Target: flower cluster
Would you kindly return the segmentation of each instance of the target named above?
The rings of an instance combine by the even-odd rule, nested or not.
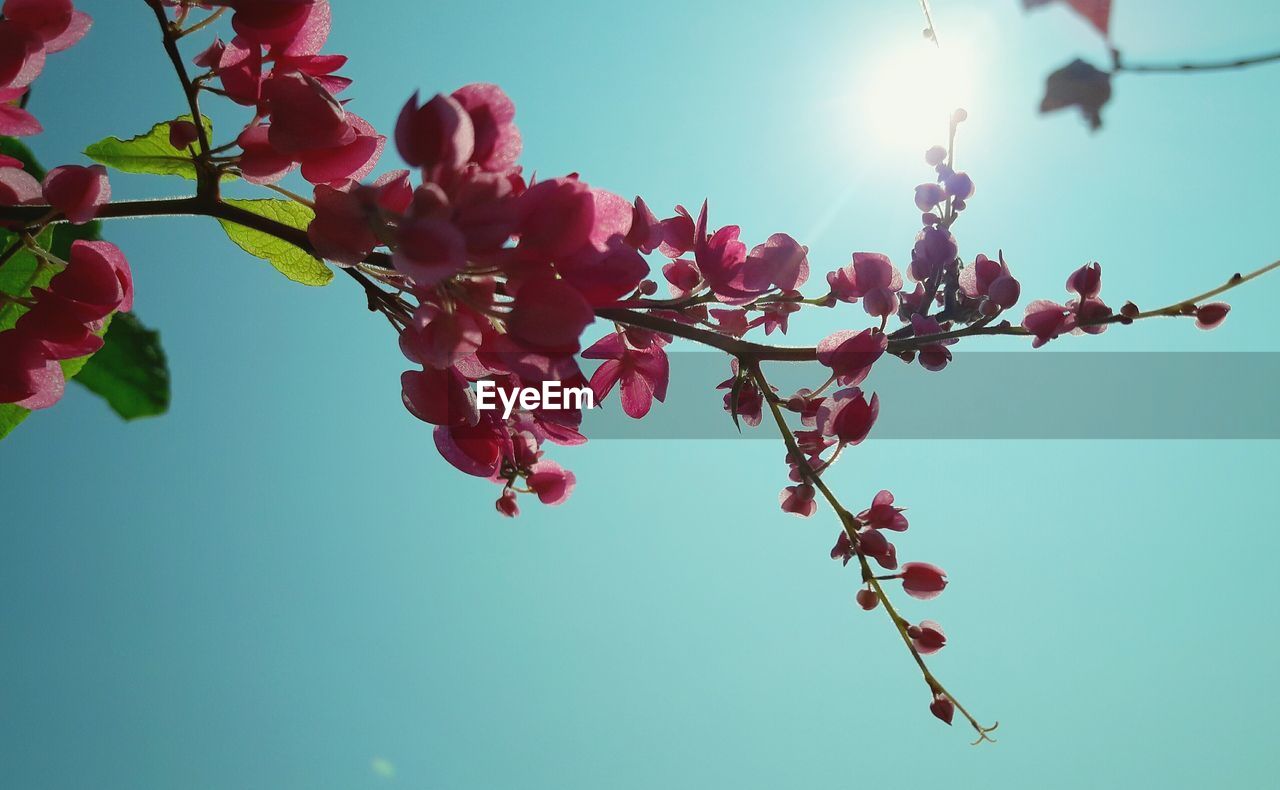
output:
[[[241,154],[237,162],[242,177],[254,184],[274,184],[298,166],[304,179],[314,184],[339,184],[349,179],[362,179],[372,171],[386,142],[365,119],[348,111],[337,97],[351,82],[335,73],[347,63],[346,56],[321,53],[331,28],[331,10],[327,0],[227,0],[199,4],[233,9],[232,26],[236,35],[228,42],[217,39],[194,59],[196,65],[209,70],[207,79],[216,79],[223,94],[238,104],[254,108],[256,116],[236,138]],[[183,4],[178,13],[183,15],[192,4]]]
[[[32,83],[42,72],[48,55],[62,51],[74,45],[87,33],[91,25],[90,16],[73,8],[72,0],[5,0],[0,10],[3,17],[0,21],[0,136],[28,136],[41,132],[42,128],[37,119],[23,108],[24,100]]]
[[[496,84],[474,83],[421,102],[416,94],[404,105],[394,129],[395,148],[408,167],[369,180],[386,139],[339,98],[351,83],[338,74],[347,58],[321,52],[331,30],[328,0],[147,0],[159,18],[193,116],[168,125],[169,143],[192,160],[200,189],[181,205],[226,220],[231,207],[217,194],[220,175],[234,173],[306,204],[315,214],[305,233],[260,216],[253,229],[305,248],[341,267],[365,288],[369,306],[387,317],[412,368],[401,375],[402,402],[413,416],[432,425],[435,448],[454,468],[501,486],[495,509],[509,518],[519,514],[521,493],[558,506],[572,494],[577,478],[547,455],[547,446],[585,443],[580,408],[526,405],[515,391],[551,385],[589,388],[600,403],[617,391],[623,413],[640,420],[666,399],[670,369],[666,348],[678,338],[719,348],[731,357],[722,402],[736,424],[755,427],[770,415],[784,440],[787,477],[778,499],[781,510],[807,519],[825,501],[843,525],[830,556],[862,571],[855,601],[865,610],[884,608],[924,673],[933,714],[949,724],[958,711],[986,739],[987,732],[926,669],[922,657],[939,651],[948,639],[936,621],[908,622],[894,608],[881,582],[898,581],[909,596],[927,601],[944,591],[948,576],[934,564],[899,561],[891,535],[907,531],[908,520],[887,489],[856,515],[842,506],[824,476],[844,452],[869,438],[880,413],[879,396],[865,388],[875,369],[892,357],[937,372],[950,365],[955,343],[976,333],[1027,336],[1036,348],[1064,334],[1098,334],[1110,326],[1156,315],[1193,317],[1201,329],[1220,325],[1230,307],[1203,301],[1269,268],[1182,303],[1144,313],[1128,302],[1116,313],[1101,300],[1101,266],[1088,263],[1067,278],[1068,302],[1033,301],[1018,325],[1001,318],[1020,301],[1022,288],[1002,253],[963,258],[952,228],[975,196],[974,180],[954,167],[953,151],[938,145],[924,154],[936,177],[913,190],[921,223],[901,270],[886,253],[861,251],[825,272],[826,293],[805,297],[812,269],[807,246],[782,232],[751,246],[737,225],[712,226],[706,201],[695,213],[679,205],[662,218],[645,202],[590,185],[575,173],[541,180],[524,175],[514,102]],[[15,160],[0,157],[0,208],[17,207],[0,225],[21,232],[0,265],[25,246],[55,273],[44,289],[4,298],[25,311],[11,330],[0,333],[0,401],[38,409],[57,401],[64,382],[59,362],[94,352],[107,317],[132,305],[132,277],[121,251],[104,242],[75,242],[65,262],[34,244],[33,235],[53,222],[87,223],[108,203],[111,191],[102,167],[65,166],[38,181]],[[30,134],[39,125],[13,102],[23,95],[50,53],[75,43],[90,23],[65,0],[5,0],[0,28],[0,134]],[[792,317],[805,308],[842,310],[851,324],[809,348],[771,346],[746,338],[788,333]],[[197,117],[202,93],[217,94],[253,111],[251,120],[227,142],[212,141]],[[817,361],[827,380],[785,395],[769,384],[762,362]],[[229,42],[217,37],[193,59],[203,72],[189,79],[176,42],[230,12]],[[295,169],[314,188],[310,200],[274,185]],[[481,382],[514,406],[503,411],[480,408],[475,393]],[[965,114],[952,115],[952,139]],[[597,319],[606,327],[586,336]],[[599,363],[588,375],[582,360]]]
[[[133,300],[132,275],[126,259],[116,246],[107,242],[78,241],[72,243],[69,257],[61,271],[54,275],[46,288],[33,289],[34,301],[12,329],[0,333],[0,403],[13,403],[31,410],[46,408],[57,402],[63,394],[65,383],[60,361],[95,353],[103,344],[100,334],[106,319],[115,312],[131,310]]]

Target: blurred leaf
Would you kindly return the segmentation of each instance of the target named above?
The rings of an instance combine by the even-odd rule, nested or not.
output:
[[[164,414],[168,409],[170,401],[170,379],[167,363],[158,332],[147,328],[131,313],[122,313],[115,316],[104,338],[105,344],[83,367],[75,381],[106,400],[114,411],[125,420]]]
[[[371,769],[373,773],[385,779],[393,779],[396,774],[395,766],[387,759],[380,757],[374,757],[371,761]]]
[[[1088,21],[1105,37],[1109,35],[1109,18],[1113,0],[1062,0],[1072,7],[1078,14]],[[1045,5],[1056,0],[1023,0],[1024,7],[1029,9]]]
[[[220,223],[231,240],[251,255],[265,260],[291,280],[305,285],[316,286],[328,285],[334,274],[322,261],[299,247],[269,234],[228,221],[219,219]],[[305,231],[316,214],[308,207],[296,201],[281,199],[239,200],[229,198],[226,203],[299,230]]]
[[[1040,107],[1040,112],[1045,113],[1074,106],[1079,109],[1094,131],[1101,127],[1101,109],[1110,100],[1112,93],[1110,74],[1100,70],[1083,60],[1077,59],[1066,66],[1050,74],[1046,83],[1046,91]]]
[[[169,127],[171,122],[164,122],[156,125],[148,132],[128,140],[110,137],[88,146],[84,153],[93,160],[123,172],[138,174],[175,175],[191,180],[197,180],[197,172],[190,152],[173,147],[169,140]],[[202,122],[207,132],[212,134],[212,125],[207,117],[202,117]],[[175,120],[191,120],[191,115],[184,115]]]

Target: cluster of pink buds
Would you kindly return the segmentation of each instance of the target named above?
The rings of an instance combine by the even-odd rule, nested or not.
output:
[[[34,288],[30,299],[12,298],[26,309],[12,329],[0,333],[0,403],[14,403],[31,410],[49,407],[62,398],[65,382],[60,362],[94,353],[104,344],[100,335],[108,315],[132,308],[133,288],[130,267],[118,247],[106,242],[74,241],[68,261],[61,261],[33,243],[29,247],[38,267],[58,270],[46,289]],[[0,155],[0,206],[49,206],[48,219],[62,218],[77,225],[90,221],[110,197],[110,188],[104,167],[61,166],[47,173],[42,184],[24,170],[20,161]]]
[[[23,108],[24,99],[32,83],[42,72],[48,55],[62,51],[74,45],[87,33],[91,25],[90,16],[74,9],[71,0],[5,0],[0,10],[3,17],[0,21],[0,136],[29,136],[43,131],[40,122]]]
[[[31,410],[50,407],[62,397],[66,382],[59,361],[92,354],[104,345],[100,333],[107,318],[114,312],[131,310],[133,298],[132,275],[126,259],[116,246],[107,242],[76,240],[64,268],[52,277],[47,289],[33,288],[33,302],[12,329],[0,333],[0,403],[13,403]]]
[[[195,64],[210,71],[204,79],[216,79],[224,95],[239,104],[255,109],[255,116],[236,140],[241,150],[238,160],[239,172],[251,183],[272,184],[299,166],[303,177],[313,184],[339,184],[349,179],[361,180],[374,168],[386,142],[365,119],[347,111],[338,96],[351,82],[335,73],[348,62],[345,56],[320,53],[331,31],[331,10],[327,0],[230,0],[195,4],[205,7],[219,6],[233,9],[232,26],[236,34],[228,43],[217,39],[195,58]],[[183,2],[179,14],[185,13],[193,4]]]

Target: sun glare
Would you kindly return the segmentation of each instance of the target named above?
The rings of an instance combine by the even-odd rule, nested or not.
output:
[[[950,115],[955,108],[969,108],[974,96],[973,59],[954,39],[940,49],[925,40],[912,45],[874,54],[862,61],[857,78],[857,95],[852,103],[860,126],[864,127],[878,146],[896,149],[924,150],[931,145],[944,142]]]

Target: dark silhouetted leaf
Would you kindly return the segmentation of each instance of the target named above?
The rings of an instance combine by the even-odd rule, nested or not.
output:
[[[1101,109],[1110,100],[1112,93],[1110,73],[1102,71],[1079,58],[1054,72],[1047,78],[1045,95],[1040,106],[1040,112],[1045,113],[1074,106],[1078,108],[1094,130],[1101,127]]]
[[[122,313],[115,316],[104,338],[105,344],[86,364],[74,380],[107,401],[110,406],[122,419],[129,420],[162,414],[167,411],[170,400],[170,380],[166,357],[161,346],[158,332],[148,329],[131,313]]]
[[[1029,9],[1045,5],[1054,2],[1064,2],[1072,8],[1085,19],[1105,37],[1109,35],[1109,19],[1113,0],[1023,0],[1024,7]]]

